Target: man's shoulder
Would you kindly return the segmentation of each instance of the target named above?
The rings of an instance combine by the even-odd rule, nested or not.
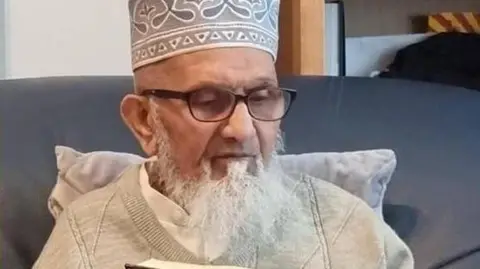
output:
[[[318,213],[318,223],[327,242],[332,263],[343,268],[349,268],[359,263],[368,264],[367,268],[406,268],[415,268],[412,253],[408,247],[390,226],[378,217],[373,210],[365,201],[333,184],[313,177],[305,176],[301,179],[310,191],[313,211]],[[345,249],[351,250],[346,254]]]
[[[35,268],[48,268],[51,264],[50,260],[58,261],[59,265],[53,268],[71,268],[83,262],[86,266],[92,261],[110,264],[116,264],[120,256],[124,258],[120,253],[125,251],[132,256],[145,254],[129,251],[135,248],[130,246],[131,242],[143,242],[137,234],[131,217],[127,210],[124,195],[126,188],[137,185],[138,175],[135,175],[136,167],[132,166],[125,171],[116,182],[84,194],[68,205],[59,216],[49,239]],[[118,247],[113,250],[112,245]]]
[[[308,193],[309,197],[314,199],[316,206],[321,213],[331,215],[345,214],[360,203],[363,201],[360,198],[332,183],[322,179],[303,174],[299,175],[301,184]]]
[[[301,180],[304,190],[308,192],[309,203],[315,218],[320,222],[323,233],[328,239],[332,239],[337,236],[344,230],[348,223],[356,219],[361,218],[366,221],[365,225],[371,224],[372,229],[377,229],[376,225],[378,218],[374,212],[363,200],[338,186],[324,180],[306,175],[302,175]]]
[[[99,209],[105,207],[106,204],[110,203],[117,194],[118,196],[118,185],[116,182],[110,184],[106,186],[89,192],[84,194],[80,197],[71,203],[65,210],[72,214],[79,215],[86,214],[90,214],[90,215]]]
[[[132,165],[125,170],[120,176],[118,180],[109,184],[106,186],[89,192],[84,194],[70,204],[69,204],[64,213],[67,214],[67,217],[74,218],[79,225],[84,224],[88,224],[88,222],[95,221],[102,218],[107,214],[115,214],[115,212],[120,212],[124,207],[121,198],[122,189],[123,189],[126,182],[132,183],[139,178],[135,173],[139,169],[138,165]]]

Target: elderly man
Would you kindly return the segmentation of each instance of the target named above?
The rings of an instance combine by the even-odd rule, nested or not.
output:
[[[410,251],[391,229],[361,200],[323,181],[306,177],[292,178],[282,171],[276,158],[282,144],[279,127],[281,119],[286,115],[296,95],[295,91],[278,87],[274,65],[278,41],[278,0],[130,0],[132,51],[135,86],[134,92],[126,96],[121,103],[121,115],[147,155],[152,157],[146,163],[129,167],[117,182],[83,196],[68,207],[61,215],[44,249],[34,267],[38,269],[73,268],[118,269],[128,264],[138,264],[150,259],[188,265],[228,265],[249,268],[368,268],[409,269],[414,267]]]

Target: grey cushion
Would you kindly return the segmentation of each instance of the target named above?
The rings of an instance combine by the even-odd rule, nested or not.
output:
[[[386,219],[408,243],[414,252],[418,268],[424,268],[433,263],[480,243],[480,233],[478,229],[480,221],[480,183],[475,168],[480,159],[480,93],[465,89],[418,82],[367,78],[284,78],[282,84],[299,90],[299,98],[282,126],[286,133],[288,154],[318,151],[345,151],[378,148],[393,148],[397,153],[398,167],[387,193]],[[70,146],[82,151],[109,150],[142,154],[133,137],[122,123],[119,114],[119,104],[123,95],[132,89],[132,79],[127,77],[66,77],[4,81],[0,81],[0,110],[1,120],[0,199],[2,214],[0,221],[2,252],[1,267],[11,269],[30,268],[40,251],[53,225],[53,221],[47,209],[47,198],[56,179],[54,146],[58,144]],[[475,268],[480,262],[480,256],[467,259],[452,268]]]

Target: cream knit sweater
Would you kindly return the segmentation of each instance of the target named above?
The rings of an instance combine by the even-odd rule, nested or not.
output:
[[[135,264],[153,258],[161,260],[198,264],[227,265],[226,260],[221,257],[210,263],[203,259],[195,256],[173,239],[158,221],[142,196],[138,178],[141,165],[136,165],[128,169],[116,183],[85,195],[73,203],[61,215],[47,243],[33,268],[39,269],[123,269],[126,263]],[[272,253],[253,242],[245,242],[244,250],[236,254],[233,265],[251,268],[362,269],[414,269],[412,254],[409,249],[387,225],[377,217],[371,209],[362,201],[342,190],[322,180],[304,177],[295,191],[303,199],[311,214],[311,240],[304,241],[296,247],[295,253]],[[279,244],[289,244],[289,242],[279,242]]]

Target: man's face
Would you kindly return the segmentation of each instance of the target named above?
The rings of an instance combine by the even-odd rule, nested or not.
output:
[[[151,97],[148,101],[145,97],[132,96],[125,98],[122,107],[123,115],[147,154],[151,156],[158,154],[158,133],[161,132],[169,141],[170,155],[181,174],[191,178],[199,177],[202,172],[202,165],[209,165],[214,178],[221,178],[226,174],[229,163],[248,160],[250,166],[255,166],[255,160],[260,158],[266,163],[275,148],[280,121],[260,121],[252,118],[245,103],[240,101],[234,109],[230,117],[218,122],[203,122],[193,117],[188,103],[183,100]],[[277,82],[274,64],[270,55],[260,50],[245,48],[227,48],[207,50],[173,57],[165,61],[147,66],[135,71],[136,92],[153,89],[164,89],[181,92],[187,92],[200,89],[218,89],[245,95],[257,88],[273,88],[277,86]],[[137,115],[132,117],[127,115]]]
[[[239,245],[233,244],[239,236],[244,235],[264,243],[276,242],[276,233],[272,226],[282,224],[285,218],[300,223],[303,217],[298,200],[292,196],[291,187],[295,185],[294,179],[286,176],[275,158],[276,154],[280,121],[262,121],[257,119],[280,118],[285,110],[284,98],[274,94],[279,93],[273,61],[270,55],[259,50],[243,48],[229,48],[208,50],[174,57],[168,60],[135,71],[136,92],[147,90],[169,90],[168,95],[179,96],[178,92],[186,93],[200,89],[230,91],[240,96],[255,96],[246,101],[255,117],[250,114],[246,104],[242,101],[225,113],[225,107],[218,103],[209,101],[222,99],[218,93],[202,95],[193,102],[196,106],[192,109],[192,102],[187,102],[181,98],[167,98],[156,95],[143,96],[132,94],[125,97],[121,106],[122,116],[148,155],[157,157],[148,168],[150,181],[153,187],[181,206],[189,213],[188,224],[190,228],[201,228],[207,253],[220,243],[230,244],[231,253],[238,253],[244,246],[239,239]],[[218,121],[205,122],[198,119],[213,119]],[[266,105],[264,100],[274,100]],[[263,89],[275,89],[271,93]],[[256,90],[262,94],[252,95]]]

